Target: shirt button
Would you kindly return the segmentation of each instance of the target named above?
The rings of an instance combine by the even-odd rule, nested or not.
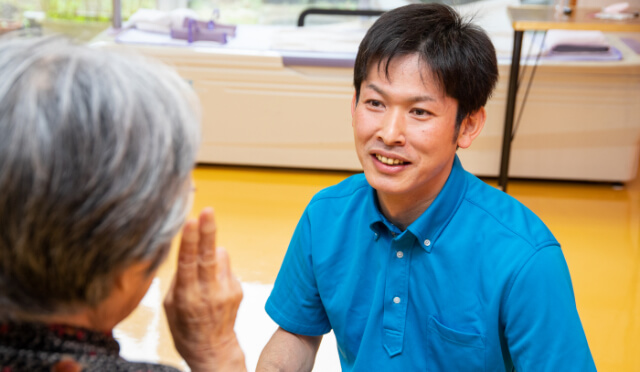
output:
[[[400,297],[395,297],[394,296],[393,301],[395,304],[399,304],[401,301]]]
[[[403,253],[402,251],[398,251],[397,254],[397,258],[401,258],[399,259],[403,258]]]
[[[424,245],[427,247],[431,245],[431,243],[429,239],[427,239],[424,241]]]

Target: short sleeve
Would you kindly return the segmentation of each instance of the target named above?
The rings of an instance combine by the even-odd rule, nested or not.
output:
[[[282,328],[292,333],[309,336],[316,336],[324,334],[330,331],[331,327],[319,294],[313,268],[311,228],[308,213],[305,211],[298,224],[292,238],[272,291],[265,306],[266,313]]]
[[[505,339],[512,359],[517,371],[521,372],[536,371],[596,371],[595,366],[577,310],[569,271],[560,247],[553,245],[538,250],[526,263],[517,275],[503,305],[501,322],[504,326]]]

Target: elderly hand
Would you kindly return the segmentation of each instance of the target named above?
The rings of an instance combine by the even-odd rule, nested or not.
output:
[[[231,272],[228,254],[223,248],[216,248],[215,243],[216,228],[212,209],[208,208],[203,210],[198,221],[190,220],[184,226],[180,246],[177,271],[165,300],[164,305],[176,349],[194,372],[209,371],[246,371],[244,355],[238,343],[234,329],[235,320],[242,297],[241,285]]]

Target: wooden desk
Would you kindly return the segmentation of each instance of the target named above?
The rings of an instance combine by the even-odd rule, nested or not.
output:
[[[555,7],[543,6],[521,6],[517,7],[509,7],[508,12],[514,31],[514,38],[506,107],[500,170],[498,184],[506,193],[507,187],[510,155],[513,132],[513,124],[518,87],[521,51],[524,31],[531,31],[538,30],[545,31],[553,29],[584,30],[599,30],[605,32],[640,32],[640,18],[637,17],[622,21],[597,19],[593,16],[601,9],[580,8],[574,9],[571,15],[557,14]]]

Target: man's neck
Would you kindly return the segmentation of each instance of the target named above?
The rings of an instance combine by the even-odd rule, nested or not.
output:
[[[425,212],[438,194],[433,195],[433,197],[420,201],[410,196],[406,197],[402,196],[391,196],[378,194],[381,211],[386,218],[394,225],[403,231],[412,223]]]
[[[425,191],[399,195],[395,194],[387,194],[376,191],[381,211],[386,218],[394,225],[403,231],[424,213],[428,209],[439,194],[446,183],[450,173],[449,171],[434,185],[430,189]]]

